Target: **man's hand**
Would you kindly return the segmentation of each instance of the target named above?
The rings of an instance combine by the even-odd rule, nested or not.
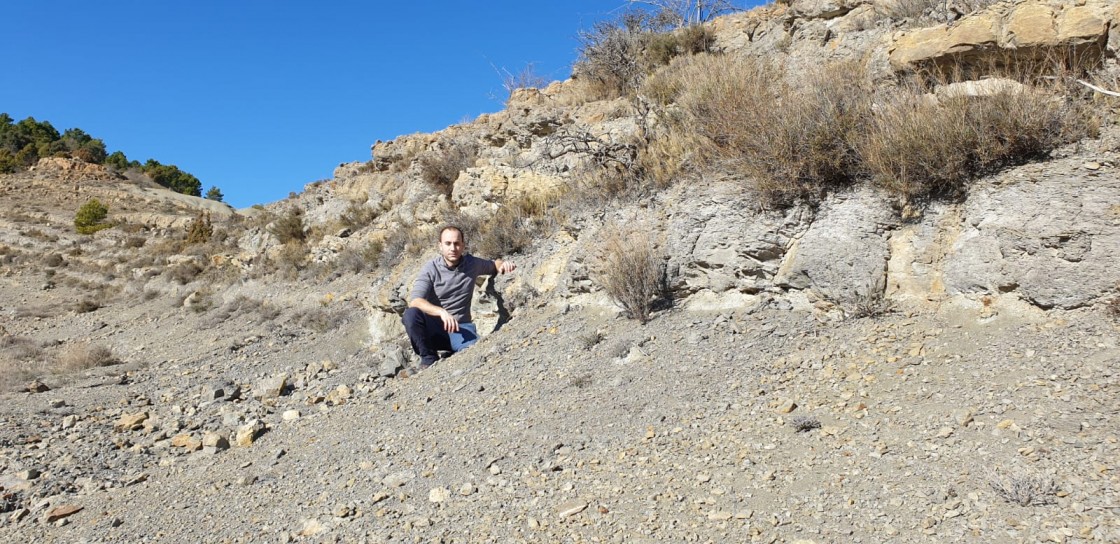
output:
[[[512,262],[501,260],[496,260],[495,264],[498,274],[505,274],[512,273],[516,269],[516,265]]]
[[[459,325],[457,321],[449,312],[444,309],[440,308],[438,315],[442,321],[444,330],[449,333],[455,332],[459,332]]]

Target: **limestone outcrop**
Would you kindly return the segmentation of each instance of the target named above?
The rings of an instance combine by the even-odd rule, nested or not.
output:
[[[1118,40],[1115,24],[1120,12],[1114,3],[1099,0],[1086,2],[1079,5],[1041,0],[1001,3],[954,22],[899,32],[893,37],[889,53],[892,68],[899,70],[932,64],[968,62],[969,58],[991,55],[991,61],[1007,62],[1006,57],[1041,58],[1059,50],[1067,50],[1079,55],[1115,54]]]

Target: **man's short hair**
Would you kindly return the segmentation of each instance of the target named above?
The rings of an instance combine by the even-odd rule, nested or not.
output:
[[[439,233],[439,240],[442,241],[442,237],[443,233],[450,230],[458,232],[460,236],[461,241],[465,244],[467,240],[463,231],[460,227],[453,225],[447,225],[442,227]]]

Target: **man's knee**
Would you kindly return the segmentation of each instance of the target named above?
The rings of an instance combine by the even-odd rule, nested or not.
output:
[[[410,323],[423,322],[423,314],[418,308],[412,307],[408,307],[405,311],[402,317],[402,321],[406,326]]]

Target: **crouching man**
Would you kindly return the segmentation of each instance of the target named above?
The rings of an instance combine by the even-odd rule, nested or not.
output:
[[[471,302],[477,276],[512,273],[516,268],[514,263],[501,260],[489,261],[466,253],[466,241],[461,230],[454,226],[447,226],[440,231],[439,248],[440,256],[424,264],[417,277],[409,297],[409,306],[402,319],[414,351],[420,358],[420,368],[426,368],[439,359],[438,351],[457,352],[477,342],[478,335],[471,316]]]

